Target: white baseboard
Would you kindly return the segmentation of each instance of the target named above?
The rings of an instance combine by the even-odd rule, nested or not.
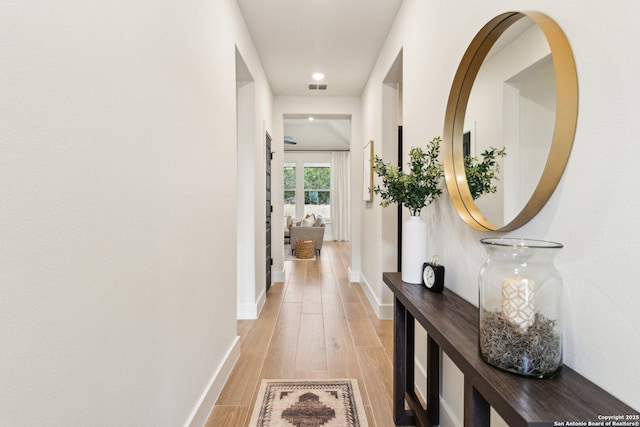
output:
[[[258,299],[257,303],[251,304],[238,304],[237,309],[237,319],[241,320],[248,319],[248,320],[257,319],[266,301],[266,290],[263,290],[261,294]]]
[[[378,315],[379,319],[388,320],[392,320],[393,318],[393,304],[381,304],[379,310]]]
[[[438,425],[445,427],[462,427],[463,425],[455,415],[444,399],[440,395],[440,411],[439,409],[440,424]]]
[[[418,393],[422,401],[426,401],[426,382],[427,378],[426,374],[426,370],[418,358],[414,358],[415,369],[414,376],[414,383],[416,387]]]
[[[257,304],[238,304],[237,309],[237,319],[241,320],[248,319],[257,319]]]
[[[274,283],[279,282],[284,282],[285,278],[285,270],[283,269],[281,270],[277,270],[279,271],[272,270],[272,279]]]
[[[222,390],[232,370],[240,355],[240,337],[238,336],[234,341],[217,370],[212,377],[185,424],[184,427],[202,427],[206,422],[214,405]]]
[[[382,304],[371,289],[369,284],[364,277],[365,276],[360,275],[358,282],[359,282],[367,297],[378,318],[388,320],[393,319],[393,304]]]
[[[360,282],[360,272],[356,271],[352,271],[350,267],[348,268],[349,280],[349,281],[353,283],[354,282]]]
[[[458,418],[447,404],[442,395],[440,395],[439,398],[440,407],[439,408],[440,426],[447,427],[462,427],[462,425],[458,419]],[[416,358],[414,360],[415,367],[414,378],[414,382],[418,394],[422,401],[426,402],[426,389],[427,379],[426,370],[421,361]]]

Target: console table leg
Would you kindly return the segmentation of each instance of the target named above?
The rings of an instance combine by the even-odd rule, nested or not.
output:
[[[405,386],[404,393],[414,393],[415,375],[415,320],[411,313],[406,312],[405,321],[405,377]]]
[[[490,425],[490,405],[480,393],[475,389],[470,381],[465,378],[464,383],[464,427],[484,427]]]
[[[407,322],[411,325],[409,329],[413,330],[413,318],[407,319],[408,314],[406,309],[396,298],[394,301],[394,362],[393,385],[393,417],[396,425],[415,425],[414,417],[409,412],[405,410],[405,392],[407,388],[407,375],[408,347],[413,348],[413,335],[408,339]]]
[[[440,379],[440,348],[436,342],[429,336],[427,338],[427,397],[427,411],[430,422],[434,425],[439,425],[439,407]]]

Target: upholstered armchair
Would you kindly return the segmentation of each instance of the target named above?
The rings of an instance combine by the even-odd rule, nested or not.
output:
[[[315,250],[319,256],[322,248],[325,229],[325,224],[323,219],[319,216],[311,226],[302,224],[303,221],[297,223],[291,226],[289,232],[291,248],[293,253],[295,249],[296,243],[299,240],[314,240],[315,244]]]

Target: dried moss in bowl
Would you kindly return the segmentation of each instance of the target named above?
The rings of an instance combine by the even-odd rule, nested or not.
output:
[[[555,321],[536,312],[534,323],[524,330],[517,325],[502,316],[501,312],[485,312],[480,327],[480,346],[482,358],[487,362],[497,367],[507,371],[530,377],[543,378],[550,378],[556,376],[561,366],[562,354],[560,335],[554,331]]]

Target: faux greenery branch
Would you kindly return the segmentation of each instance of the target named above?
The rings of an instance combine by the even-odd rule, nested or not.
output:
[[[436,137],[427,144],[426,151],[419,147],[412,147],[409,153],[409,172],[405,173],[396,166],[385,164],[377,154],[374,158],[373,170],[382,178],[382,186],[378,185],[372,190],[381,197],[381,206],[385,207],[393,203],[400,204],[408,208],[412,215],[420,215],[421,209],[428,205],[441,195],[442,191],[440,186],[443,175],[443,168],[439,160],[441,137]]]
[[[406,173],[396,166],[384,163],[382,159],[376,155],[373,160],[373,170],[382,180],[382,185],[376,185],[372,190],[381,197],[381,206],[386,207],[393,203],[402,205],[408,208],[412,215],[420,215],[421,210],[439,197],[442,193],[441,186],[443,175],[443,167],[439,160],[441,141],[441,137],[435,137],[426,145],[426,151],[419,147],[412,147],[409,153],[409,171]],[[498,179],[499,165],[496,160],[506,155],[505,147],[499,150],[491,146],[481,154],[482,160],[474,156],[465,156],[464,163],[467,179],[472,196],[474,200],[486,193],[495,193],[497,188],[493,181]]]
[[[468,155],[464,159],[464,164],[468,186],[472,196],[473,200],[475,200],[484,194],[497,192],[497,188],[493,181],[498,179],[497,175],[499,171],[499,165],[496,160],[507,155],[504,147],[499,150],[493,146],[481,153],[482,159],[479,161],[477,157]]]

